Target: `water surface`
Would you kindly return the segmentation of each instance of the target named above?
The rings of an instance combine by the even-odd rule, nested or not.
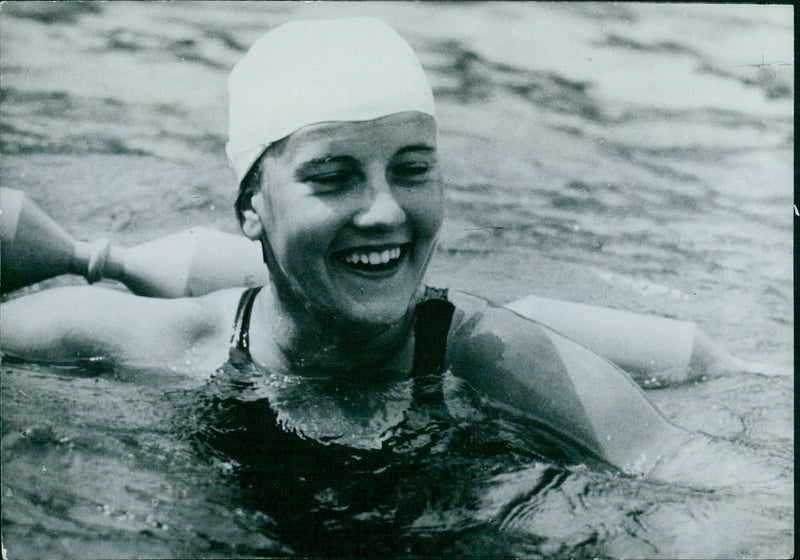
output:
[[[367,13],[385,18],[417,49],[435,87],[448,206],[447,221],[429,280],[505,302],[531,293],[692,320],[742,358],[788,367],[793,359],[792,273],[793,15],[789,6],[482,3],[478,4],[254,4],[244,3],[6,3],[2,9],[1,184],[27,192],[76,237],[132,245],[199,224],[236,232],[232,209],[235,185],[225,161],[225,79],[232,65],[264,30],[293,18]],[[2,468],[3,542],[10,558],[223,557],[303,552],[303,539],[287,539],[283,521],[253,499],[234,459],[198,447],[207,377],[215,367],[188,377],[177,372],[114,368],[98,363],[67,368],[4,362],[2,369]],[[670,557],[785,557],[792,551],[793,378],[727,372],[682,383],[653,383],[647,395],[676,424],[721,438],[742,451],[720,466],[710,451],[705,469],[742,484],[721,484],[713,493],[691,482],[667,484],[539,456],[467,452],[417,457],[439,483],[428,489],[419,475],[409,477],[405,526],[391,538],[360,541],[402,556],[451,555]],[[537,446],[537,436],[502,416],[476,421],[475,433]],[[765,483],[746,482],[757,468],[767,474]],[[429,490],[432,507],[416,502]],[[70,277],[47,285],[82,282]]]

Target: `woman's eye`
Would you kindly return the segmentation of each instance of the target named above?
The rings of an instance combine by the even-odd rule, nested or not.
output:
[[[427,179],[431,167],[428,163],[420,162],[415,163],[409,163],[396,166],[392,169],[392,173],[397,180],[416,181]]]
[[[346,172],[332,172],[330,173],[319,174],[308,178],[307,181],[330,188],[342,188],[350,185],[356,179],[356,175],[354,173]]]

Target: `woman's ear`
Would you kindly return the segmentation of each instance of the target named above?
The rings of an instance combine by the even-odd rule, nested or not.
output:
[[[239,203],[239,210],[241,221],[241,228],[244,235],[253,240],[261,240],[264,229],[261,219],[264,209],[263,197],[259,191],[248,190],[243,193]]]

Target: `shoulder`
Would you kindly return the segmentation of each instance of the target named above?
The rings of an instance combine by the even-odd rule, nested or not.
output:
[[[188,301],[195,305],[206,317],[211,319],[215,326],[226,331],[229,336],[234,324],[237,309],[242,296],[246,289],[239,287],[220,290],[195,298],[185,298],[184,301]]]
[[[464,378],[478,390],[532,417],[611,463],[630,472],[640,472],[655,464],[665,441],[674,439],[680,432],[668,423],[646,398],[640,388],[619,368],[577,343],[545,326],[477,297],[455,292],[450,299],[457,306],[448,341],[448,362],[454,375]]]
[[[533,341],[538,341],[542,344],[550,345],[548,333],[553,331],[544,326],[483,298],[462,292],[451,292],[449,298],[456,307],[451,325],[449,344],[453,347],[483,360],[492,358],[485,355],[493,343],[502,343],[506,346],[515,342],[523,343],[528,347]]]
[[[448,342],[448,364],[455,375],[469,381],[471,385],[488,395],[540,420],[569,424],[573,434],[585,426],[569,374],[559,350],[553,342],[549,329],[480,298],[457,292],[450,298],[456,306]]]
[[[516,388],[516,380],[521,380],[528,389],[526,393],[534,392],[547,399],[547,393],[554,391],[559,381],[566,379],[564,363],[557,347],[553,342],[551,330],[537,323],[479,297],[456,291],[449,297],[456,307],[448,340],[448,361],[456,374],[466,379],[479,388],[486,389],[505,400],[518,401],[521,394]]]

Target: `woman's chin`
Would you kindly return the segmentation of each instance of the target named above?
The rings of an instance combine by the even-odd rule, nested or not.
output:
[[[379,301],[358,302],[354,301],[343,310],[340,316],[353,325],[365,328],[385,330],[403,320],[407,315],[411,306],[412,297],[393,297],[391,298],[383,298]]]

